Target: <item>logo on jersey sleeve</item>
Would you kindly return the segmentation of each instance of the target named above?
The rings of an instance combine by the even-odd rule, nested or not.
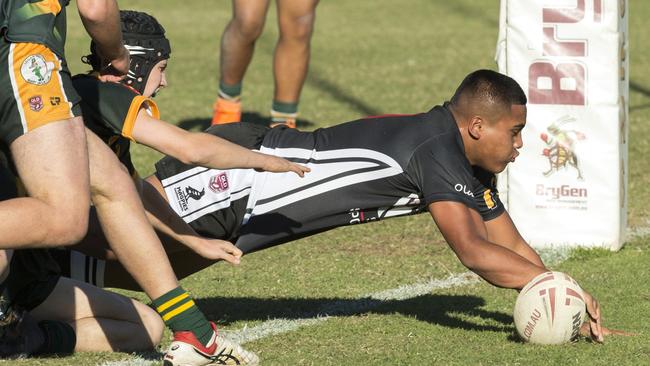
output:
[[[45,58],[39,54],[28,56],[23,62],[21,66],[21,75],[26,82],[37,85],[43,85],[49,83],[54,65],[52,62],[46,62]]]
[[[484,193],[483,194],[483,199],[488,209],[492,209],[496,206],[495,202],[493,198],[493,193],[490,189],[486,189]]]

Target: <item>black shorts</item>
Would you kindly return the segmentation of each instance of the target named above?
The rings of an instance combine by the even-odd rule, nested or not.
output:
[[[50,255],[48,249],[24,249],[22,250],[15,250],[11,259],[9,277],[1,284],[6,290],[6,294],[11,301],[12,307],[29,311],[35,308],[46,300],[50,295],[61,277],[59,266]]]
[[[10,263],[10,272],[7,278],[0,286],[5,291],[5,295],[11,300],[12,307],[29,311],[41,304],[52,292],[60,277],[60,268],[56,262],[51,256],[48,249],[24,249],[14,250]],[[0,161],[0,200],[12,199],[18,196],[14,177],[4,164]]]

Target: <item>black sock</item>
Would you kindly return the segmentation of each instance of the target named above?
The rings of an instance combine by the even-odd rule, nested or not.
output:
[[[76,343],[76,335],[72,326],[67,323],[59,321],[44,320],[38,323],[39,327],[43,331],[45,340],[43,346],[35,354],[69,354],[73,353]]]

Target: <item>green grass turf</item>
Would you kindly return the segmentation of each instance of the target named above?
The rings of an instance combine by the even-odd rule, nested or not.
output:
[[[605,325],[638,333],[636,337],[612,337],[602,346],[582,340],[576,344],[557,347],[525,346],[514,339],[511,313],[516,293],[482,283],[432,292],[412,299],[388,301],[364,313],[342,315],[290,332],[264,338],[245,344],[269,365],[423,365],[427,364],[486,365],[545,365],[564,364],[631,365],[646,364],[650,358],[650,324],[645,318],[650,312],[649,270],[650,256],[647,237],[634,238],[619,252],[579,250],[553,269],[569,272],[602,303]],[[303,91],[300,108],[303,130],[327,126],[371,114],[420,112],[447,99],[464,75],[476,68],[496,68],[493,59],[498,27],[498,0],[429,1],[423,0],[394,1],[390,0],[359,1],[329,0],[319,4],[309,76]],[[219,263],[183,281],[183,285],[195,295],[203,309],[226,330],[257,326],[269,318],[299,319],[334,301],[354,303],[362,295],[465,271],[443,241],[428,214],[367,225],[343,228],[251,255],[238,268]],[[230,2],[205,0],[181,2],[143,0],[119,2],[123,9],[137,8],[154,14],[166,28],[174,50],[168,71],[170,87],[157,97],[163,119],[197,131],[207,126],[217,85],[219,36],[230,15]],[[650,13],[650,1],[630,0],[630,178],[629,225],[647,227],[650,217],[649,161],[645,158],[650,151],[650,76],[650,57],[645,20]],[[277,34],[275,10],[272,4],[264,34],[258,42],[254,59],[244,81],[243,101],[246,112],[267,117],[273,91],[271,69],[272,53]],[[131,355],[120,353],[82,353],[70,357],[18,361],[14,364],[81,365],[135,359]],[[71,7],[67,54],[71,69],[80,72],[86,69],[77,59],[88,50],[87,40]],[[158,154],[136,145],[133,156],[142,176],[150,173]],[[144,300],[140,293],[128,293]]]

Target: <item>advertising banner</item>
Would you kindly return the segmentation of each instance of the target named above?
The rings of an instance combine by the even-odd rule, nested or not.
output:
[[[523,131],[524,146],[518,159],[499,175],[500,194],[523,237],[535,247],[560,246],[605,247],[616,251],[623,245],[626,225],[627,194],[627,153],[628,89],[627,2],[623,0],[502,0],[497,58],[500,71],[514,78],[522,86],[528,98],[527,126]]]

